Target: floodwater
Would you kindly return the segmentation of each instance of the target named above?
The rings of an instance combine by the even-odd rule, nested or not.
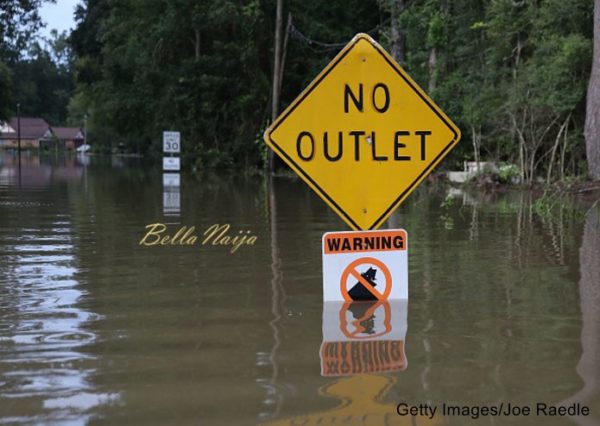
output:
[[[219,425],[400,424],[409,425],[600,424],[600,209],[561,202],[549,213],[535,207],[529,193],[477,194],[423,184],[392,217],[387,225],[409,231],[409,302],[369,307],[322,304],[321,239],[323,232],[348,229],[300,180],[276,177],[271,185],[263,179],[225,176],[182,176],[179,190],[165,188],[157,165],[145,165],[119,158],[71,157],[49,159],[24,155],[20,173],[14,156],[0,155],[0,424],[190,424]],[[149,224],[164,223],[172,237],[181,226],[196,228],[178,243],[197,235],[195,244],[139,246]],[[536,403],[589,406],[591,415],[578,417],[536,417]],[[530,416],[481,417],[475,422],[473,408],[502,404],[533,407]],[[204,241],[204,232],[214,225],[230,224],[227,236],[247,236],[239,247]],[[381,340],[350,345],[340,331],[349,326],[351,338],[365,331],[351,329],[359,317]],[[398,416],[398,404],[437,406],[436,415]],[[441,416],[442,404],[466,407],[472,416]]]

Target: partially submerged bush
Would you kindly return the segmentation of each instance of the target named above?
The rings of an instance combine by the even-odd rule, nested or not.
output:
[[[512,164],[503,164],[498,169],[498,179],[499,183],[508,184],[514,184],[519,183],[520,179],[520,170],[516,165]]]

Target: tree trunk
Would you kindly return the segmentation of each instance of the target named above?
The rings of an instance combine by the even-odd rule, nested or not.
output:
[[[592,69],[588,86],[585,131],[585,135],[587,156],[588,170],[590,177],[596,179],[600,179],[600,0],[595,0],[594,11],[594,40]]]
[[[479,127],[479,131],[477,131],[474,125],[471,125],[472,139],[473,149],[474,155],[474,159],[476,163],[476,169],[478,173],[480,170],[480,151],[481,131],[481,127]]]
[[[557,149],[562,138],[563,133],[567,131],[567,129],[571,116],[570,112],[565,121],[561,126],[555,138],[555,142],[551,152],[550,157],[547,174],[546,183],[549,184],[551,183],[552,173],[554,163]]]
[[[399,64],[403,64],[406,60],[405,53],[405,39],[404,34],[399,27],[399,23],[398,20],[405,7],[404,0],[391,0],[391,55]]]
[[[428,63],[429,73],[429,78],[428,91],[430,95],[435,91],[437,83],[437,52],[436,47],[432,47],[430,50]]]
[[[200,32],[197,28],[195,31],[194,51],[195,49],[195,62],[198,62],[200,58],[200,45],[201,41]]]

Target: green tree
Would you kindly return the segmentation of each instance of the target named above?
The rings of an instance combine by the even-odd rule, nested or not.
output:
[[[0,121],[5,121],[9,119],[10,113],[9,105],[10,103],[10,70],[4,63],[0,61]]]
[[[38,12],[39,8],[43,2],[54,2],[54,0],[0,0],[0,60],[8,62],[13,62],[19,59],[21,53],[25,51],[29,44],[29,42],[42,24]]]
[[[110,145],[120,141],[131,151],[154,152],[159,151],[161,132],[168,129],[182,131],[184,160],[205,168],[253,167],[261,165],[263,146],[260,136],[269,116],[269,100],[272,69],[273,6],[257,0],[242,3],[229,0],[203,0],[192,4],[185,0],[156,1],[150,9],[145,1],[104,0],[86,0],[77,11],[77,26],[70,39],[75,53],[77,94],[71,104],[72,113],[81,116],[83,109],[90,112],[90,139],[93,143]],[[294,23],[310,36],[320,40],[345,42],[351,38],[361,18],[349,18],[358,11],[369,9],[361,1],[353,0],[356,10],[346,10],[339,2],[331,5],[316,1],[289,3],[289,10],[295,17]],[[337,50],[329,49],[324,52],[302,39],[290,37],[283,87],[283,104],[289,103]],[[369,16],[377,17],[377,8],[372,6]],[[348,23],[340,25],[347,17]]]
[[[463,130],[463,143],[451,154],[451,160],[481,159],[519,163],[524,180],[531,183],[536,176],[543,175],[548,180],[563,176],[569,163],[573,173],[581,173],[582,145],[581,136],[585,83],[589,67],[591,27],[589,23],[590,3],[584,0],[565,2],[558,0],[533,1],[493,0],[466,1],[428,0],[412,4],[400,18],[407,35],[407,69],[422,86],[429,88],[429,92],[449,115],[455,119]]]
[[[35,41],[30,47],[27,56],[12,64],[12,80],[10,86],[10,98],[15,102],[21,102],[21,115],[42,117],[54,126],[66,123],[67,119],[67,108],[74,89],[73,79],[70,66],[69,51],[65,46],[66,34],[60,34],[54,33],[46,47]],[[60,63],[54,62],[60,59]]]
[[[16,62],[18,62],[33,36],[42,24],[39,17],[38,10],[44,0],[0,0],[0,119],[8,119],[14,108],[13,105],[17,102],[11,96],[12,75],[11,68]]]
[[[464,160],[487,160],[519,164],[524,181],[531,182],[540,175],[548,181],[584,171],[583,133],[585,114],[585,86],[589,73],[592,31],[592,6],[588,0],[518,0],[355,0],[327,2],[291,0],[283,3],[283,16],[292,15],[291,31],[282,37],[287,40],[281,91],[281,109],[291,102],[356,32],[369,32],[397,53],[407,71],[463,129],[464,141],[451,154],[449,162],[459,167]],[[122,142],[130,151],[159,152],[161,131],[167,129],[182,131],[185,161],[207,168],[228,168],[260,165],[265,151],[259,136],[269,120],[275,4],[261,1],[203,0],[191,4],[183,0],[158,0],[149,8],[143,0],[85,0],[76,11],[77,27],[69,38],[75,54],[76,94],[70,100],[70,118],[79,120],[89,113],[90,141],[109,146]]]

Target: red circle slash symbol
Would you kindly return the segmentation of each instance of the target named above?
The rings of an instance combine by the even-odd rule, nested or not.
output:
[[[381,261],[371,257],[365,257],[354,260],[346,267],[341,275],[340,286],[341,293],[345,301],[349,302],[361,300],[376,300],[383,301],[387,300],[391,292],[392,286],[392,279],[390,269]],[[381,272],[385,279],[385,291],[380,291],[374,287],[378,285],[375,283],[377,270]],[[357,269],[363,265],[373,265],[361,273]],[[356,283],[348,289],[347,281],[351,277],[358,281],[351,280]]]

